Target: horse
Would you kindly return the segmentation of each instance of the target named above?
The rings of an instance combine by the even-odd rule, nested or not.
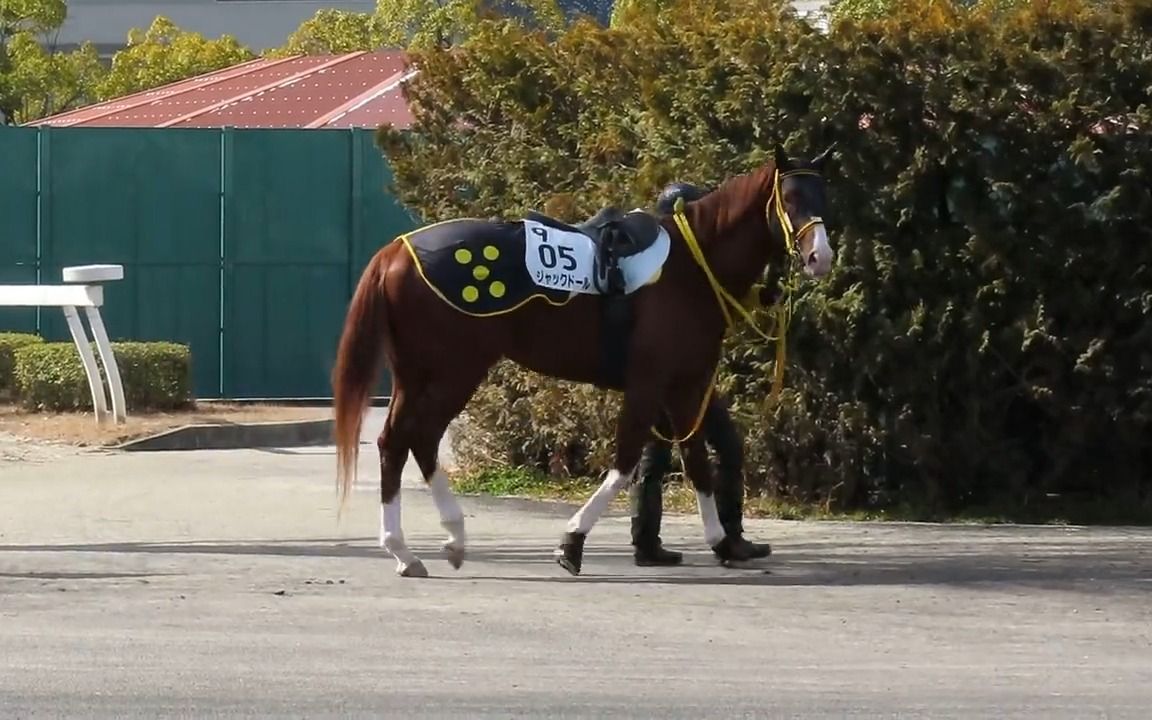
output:
[[[702,199],[680,204],[674,214],[621,213],[610,205],[582,224],[570,225],[531,210],[520,220],[457,218],[426,225],[399,236],[376,252],[364,269],[348,307],[332,373],[338,490],[342,509],[354,479],[362,417],[385,362],[392,375],[392,394],[385,424],[377,439],[380,467],[380,545],[394,558],[401,577],[428,577],[427,568],[405,542],[401,509],[401,473],[411,451],[448,535],[440,550],[457,570],[466,558],[467,541],[463,513],[437,456],[441,438],[497,362],[506,359],[545,376],[621,392],[624,400],[616,423],[614,460],[601,485],[568,522],[553,559],[573,576],[581,572],[585,538],[618,493],[632,482],[643,447],[661,417],[677,436],[684,470],[695,491],[706,542],[721,560],[732,555],[715,508],[709,462],[697,428],[718,374],[723,339],[743,298],[771,263],[797,263],[811,279],[827,276],[835,258],[824,225],[826,188],[823,170],[835,144],[811,160],[790,158],[779,144],[758,168],[728,178]]]

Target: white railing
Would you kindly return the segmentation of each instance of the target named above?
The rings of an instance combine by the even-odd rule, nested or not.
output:
[[[117,423],[126,422],[126,407],[121,377],[100,312],[104,301],[102,283],[120,280],[124,278],[123,265],[87,265],[63,268],[63,283],[75,283],[58,285],[0,285],[0,306],[17,307],[60,307],[64,313],[71,335],[79,353],[89,384],[97,422],[103,424],[111,418]],[[112,414],[98,367],[77,308],[84,308],[106,374],[111,397]]]

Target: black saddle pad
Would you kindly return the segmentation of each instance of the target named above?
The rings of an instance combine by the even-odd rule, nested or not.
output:
[[[569,291],[545,289],[535,284],[525,266],[525,240],[523,224],[519,222],[493,222],[477,219],[459,219],[433,224],[399,237],[413,258],[422,278],[445,302],[464,313],[476,316],[488,316],[508,313],[534,299],[542,299],[554,305],[564,305],[571,299]]]

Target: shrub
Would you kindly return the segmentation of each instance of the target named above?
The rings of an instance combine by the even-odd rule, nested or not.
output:
[[[491,469],[506,465],[531,467],[559,476],[599,475],[611,460],[613,451],[612,434],[620,401],[619,393],[602,392],[585,385],[559,382],[525,371],[505,360],[494,368],[488,381],[477,390],[462,418],[465,430],[452,435],[453,451],[458,461],[466,467]]]
[[[633,12],[614,30],[579,25],[555,40],[494,25],[453,51],[430,51],[417,58],[423,68],[408,89],[418,121],[409,134],[378,133],[403,199],[431,220],[460,215],[514,214],[528,207],[563,208],[567,220],[607,204],[650,204],[659,186],[673,179],[710,184],[759,162],[774,140],[811,154],[833,137],[840,150],[830,175],[829,216],[839,266],[828,280],[802,288],[790,336],[785,395],[776,408],[763,405],[773,370],[773,350],[742,328],[729,337],[722,384],[747,435],[748,483],[766,493],[846,510],[914,505],[934,514],[992,507],[1037,518],[1054,511],[1052,496],[1152,509],[1152,222],[1152,15],[1147,0],[1016,0],[1009,2],[888,1],[880,16],[842,14],[823,35],[775,4],[757,14],[751,2],[661,2],[663,16]],[[615,425],[599,405],[604,395],[501,367],[468,406],[469,417],[487,426],[490,458],[543,464],[557,453],[588,452],[567,465],[600,468]]]
[[[35,334],[19,333],[0,333],[0,399],[7,399],[11,397],[15,387],[14,366],[15,368],[14,354],[17,349],[28,345],[42,343],[42,338]]]
[[[178,409],[191,403],[191,378],[190,351],[186,345],[164,342],[113,342],[112,347],[124,388],[126,404],[129,411]],[[74,344],[61,342],[25,346],[16,352],[17,395],[22,405],[28,409],[58,411],[92,409],[91,394],[81,360]],[[98,365],[102,364],[93,342],[93,349]]]

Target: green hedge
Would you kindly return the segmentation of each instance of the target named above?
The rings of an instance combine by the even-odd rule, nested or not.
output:
[[[776,140],[799,153],[813,153],[835,138],[840,154],[830,174],[829,219],[839,265],[830,278],[802,290],[790,336],[785,397],[777,408],[765,408],[773,351],[744,330],[729,338],[723,385],[747,434],[749,484],[763,493],[841,510],[916,507],[928,514],[994,509],[1021,517],[1061,516],[1100,503],[1152,515],[1152,62],[1152,1],[1022,0],[953,4],[944,0],[890,0],[879,15],[843,13],[824,34],[796,15],[786,2],[680,0],[653,4],[655,12],[630,11],[612,30],[579,23],[559,37],[525,33],[511,24],[491,23],[458,48],[415,54],[422,70],[408,88],[418,122],[410,133],[378,132],[402,198],[430,221],[458,215],[509,215],[540,207],[573,220],[607,203],[651,205],[658,189],[672,179],[711,184],[759,163]],[[512,450],[531,447],[539,465],[556,454],[601,453],[613,430],[600,404],[566,385],[502,366],[468,408],[469,416],[498,431],[461,436],[467,458],[512,463]],[[533,398],[563,410],[521,412],[517,423],[496,424],[504,406]]]
[[[128,411],[180,409],[192,403],[190,350],[186,345],[164,342],[113,342],[112,348],[123,383]],[[60,342],[25,346],[15,352],[15,371],[18,399],[24,407],[34,410],[66,411],[92,409],[91,394],[80,357],[73,342]],[[98,364],[103,367],[94,343],[92,347]]]
[[[42,338],[36,334],[18,333],[0,333],[0,400],[12,398],[15,386],[14,366],[15,368],[14,354],[17,349],[28,345],[42,343]]]

